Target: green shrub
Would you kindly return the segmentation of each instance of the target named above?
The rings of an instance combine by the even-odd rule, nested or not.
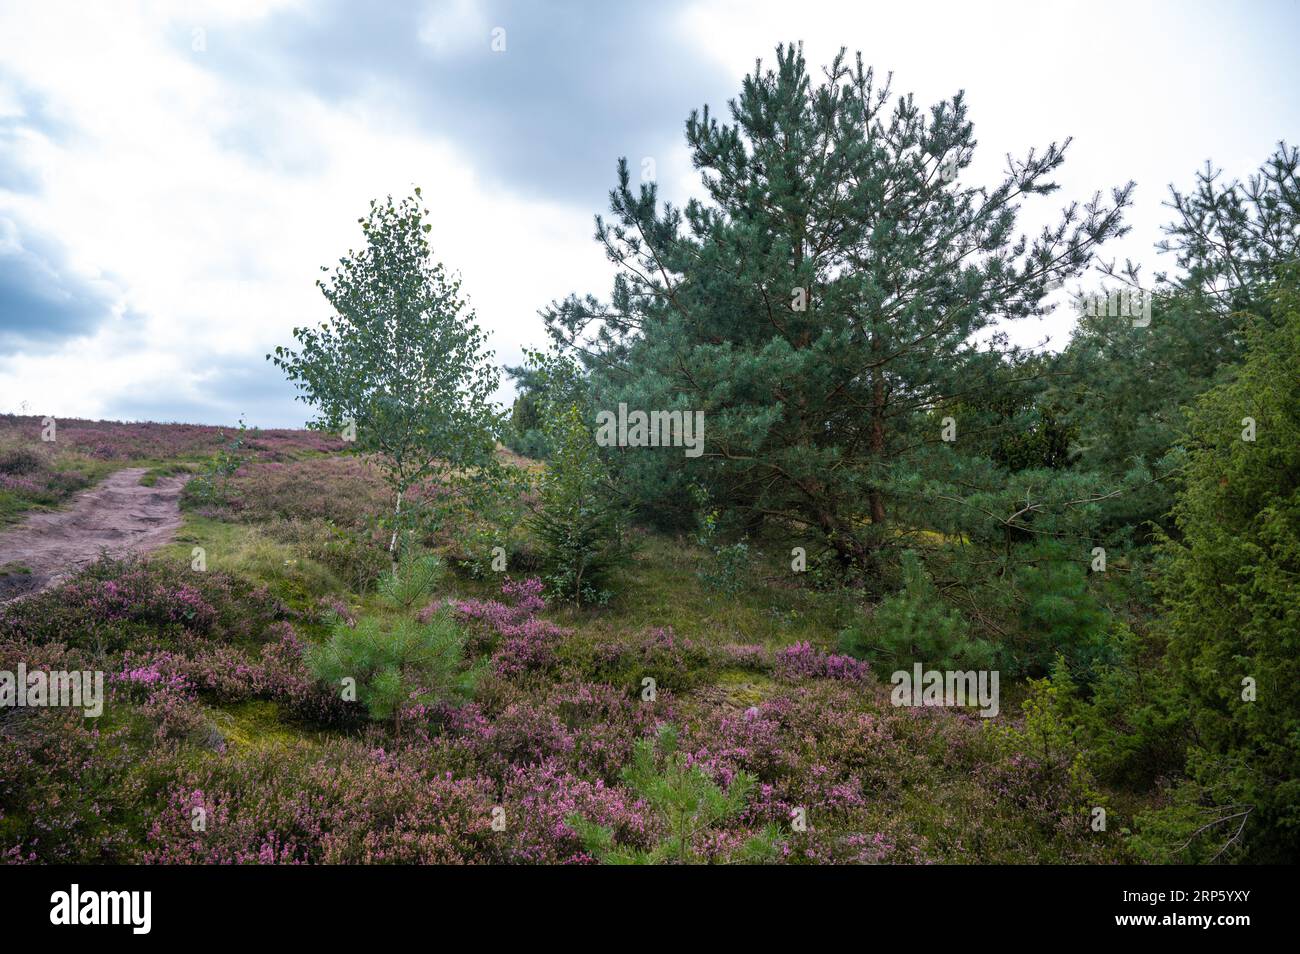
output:
[[[1153,789],[1161,778],[1175,777],[1184,766],[1190,717],[1173,681],[1164,654],[1165,646],[1148,633],[1136,633],[1124,624],[1117,624],[1110,637],[1112,661],[1102,666],[1091,688],[1091,698],[1086,704],[1081,701],[1072,715],[1087,732],[1091,763],[1099,780],[1137,792]]]
[[[1044,544],[1034,548],[1029,562],[1017,568],[1014,579],[1021,605],[1018,630],[1001,647],[999,663],[1007,674],[1042,676],[1050,672],[1058,655],[1063,656],[1072,673],[1090,683],[1098,668],[1108,657],[1106,633],[1110,621],[1108,615],[1091,593],[1085,564],[1071,557],[1059,544]]]
[[[1086,734],[1072,716],[1077,704],[1077,690],[1064,665],[1058,662],[1052,679],[1029,680],[1029,694],[1022,705],[1023,718],[1017,721],[1005,720],[990,724],[988,730],[1002,758],[987,767],[988,774],[1002,783],[1013,797],[1033,799],[1062,825],[1077,831],[1086,831],[1094,809],[1106,808],[1106,800],[1096,787],[1085,742]]]
[[[987,640],[970,636],[968,624],[959,612],[944,601],[915,552],[907,551],[902,555],[903,589],[879,603],[870,619],[841,631],[840,647],[854,655],[879,662],[878,670],[906,668],[917,662],[929,668],[960,670],[991,668],[994,658],[994,648]]]
[[[604,602],[610,598],[612,572],[625,561],[625,513],[615,502],[593,434],[576,403],[557,413],[549,428],[553,451],[551,462],[542,478],[538,505],[529,524],[538,541],[544,581],[552,597],[579,605]]]
[[[459,529],[455,536],[452,551],[449,558],[455,570],[473,579],[491,579],[499,570],[493,566],[496,557],[495,548],[500,547],[505,552],[505,573],[531,573],[541,568],[540,558],[528,528],[524,523],[507,519],[497,521],[473,521]]]
[[[373,720],[393,719],[399,727],[402,710],[413,702],[427,705],[468,695],[478,674],[477,668],[465,666],[465,636],[448,613],[441,613],[424,623],[403,617],[386,624],[374,616],[363,618],[353,627],[340,619],[334,623],[328,641],[308,649],[305,657],[315,678],[344,692],[354,687],[356,701],[363,704]]]
[[[748,579],[750,564],[749,547],[747,541],[741,540],[728,545],[718,543],[719,527],[719,510],[707,509],[708,491],[697,484],[691,491],[701,508],[695,542],[709,554],[697,575],[709,590],[726,595],[734,595],[743,589]]]
[[[1165,571],[1157,586],[1170,612],[1164,622],[1172,674],[1192,718],[1187,770],[1192,791],[1168,817],[1148,821],[1152,827],[1166,826],[1172,859],[1283,863],[1300,857],[1300,600],[1296,597],[1300,570],[1300,269],[1292,268],[1273,291],[1274,328],[1261,323],[1251,330],[1247,355],[1231,381],[1205,393],[1189,416],[1187,463],[1173,516],[1180,536],[1164,542]],[[1245,417],[1253,421],[1254,433],[1245,432]]]
[[[185,489],[185,497],[201,505],[221,504],[229,500],[229,480],[245,462],[247,456],[243,451],[248,430],[245,422],[241,417],[236,434],[229,441],[225,441],[224,431],[220,435],[224,443],[209,461],[204,471],[189,481]]]

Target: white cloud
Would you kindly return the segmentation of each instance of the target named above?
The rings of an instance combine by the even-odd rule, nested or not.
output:
[[[356,224],[371,198],[421,185],[431,212],[434,252],[465,278],[465,287],[501,358],[517,360],[520,344],[540,344],[544,335],[534,311],[575,285],[605,285],[607,272],[590,238],[590,212],[518,197],[481,182],[468,160],[447,143],[384,122],[382,100],[331,109],[302,91],[233,89],[192,63],[195,56],[216,55],[213,27],[205,54],[191,52],[186,19],[160,23],[97,9],[87,19],[28,9],[17,24],[12,10],[0,24],[5,62],[76,130],[68,143],[35,142],[26,155],[42,172],[46,188],[38,195],[0,195],[0,212],[9,207],[66,242],[71,259],[117,275],[129,290],[123,314],[105,322],[91,338],[69,342],[58,353],[21,353],[0,361],[0,390],[7,411],[25,402],[34,409],[65,416],[111,414],[126,395],[153,395],[158,406],[212,403],[219,420],[244,410],[254,422],[284,423],[285,405],[269,409],[238,406],[238,395],[224,395],[209,369],[241,356],[254,363],[275,345],[289,343],[291,328],[324,317],[315,279],[361,236]],[[262,154],[224,147],[223,138],[242,125],[275,133]],[[303,169],[283,172],[287,151],[311,160]]]

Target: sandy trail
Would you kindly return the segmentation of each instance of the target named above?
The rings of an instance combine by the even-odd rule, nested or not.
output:
[[[0,567],[10,563],[20,563],[32,570],[30,575],[12,573],[0,578],[0,602],[43,589],[89,564],[106,551],[114,557],[149,551],[167,542],[181,522],[178,497],[188,477],[184,475],[160,478],[152,488],[140,485],[145,468],[130,468],[115,472],[94,487],[75,497],[68,509],[31,515],[21,525],[0,533]]]

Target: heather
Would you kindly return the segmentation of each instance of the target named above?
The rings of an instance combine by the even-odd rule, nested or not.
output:
[[[116,461],[171,460],[182,459],[213,452],[233,429],[228,427],[174,423],[94,421],[57,418],[54,444],[62,453],[74,453],[101,460]],[[324,453],[340,450],[343,441],[328,434],[304,430],[260,429],[250,436],[249,448],[258,454],[273,458],[306,453]],[[35,439],[39,439],[44,425],[42,416],[0,415],[0,443],[29,445]]]
[[[0,725],[0,826],[6,861],[108,861],[186,863],[585,863],[625,860],[860,863],[970,860],[970,850],[1005,860],[1112,860],[1120,849],[1088,834],[1072,811],[1078,792],[1051,776],[1055,765],[1008,749],[974,719],[947,712],[897,710],[864,664],[801,640],[779,649],[653,627],[619,641],[555,621],[538,577],[508,578],[471,596],[472,577],[445,580],[427,605],[410,609],[376,591],[364,597],[342,592],[300,612],[277,601],[254,582],[154,561],[102,562],[60,587],[5,608],[1,622],[5,665],[92,664],[109,672],[107,715],[97,722],[50,710],[7,710]],[[430,670],[398,663],[396,669],[414,681],[377,713],[365,697],[346,702],[312,664],[313,647],[372,624],[388,631],[404,624],[458,627],[454,671],[478,664],[482,671],[469,692],[431,693]],[[657,789],[658,770],[692,795],[686,823],[668,807],[677,802]],[[660,688],[648,699],[640,679],[653,672]],[[797,832],[789,823],[801,809],[809,822]]]
[[[876,863],[987,860],[1116,860],[1125,853],[1117,838],[1099,839],[1080,824],[1073,777],[1049,785],[1058,766],[993,737],[978,718],[947,711],[896,710],[868,663],[836,650],[835,632],[851,610],[833,593],[752,587],[723,597],[697,569],[708,553],[682,540],[641,534],[629,572],[643,573],[648,589],[600,608],[556,604],[541,576],[493,571],[457,557],[466,539],[457,532],[411,539],[409,555],[394,567],[366,513],[382,498],[371,466],[354,456],[311,456],[285,461],[251,460],[232,474],[224,500],[191,506],[176,544],[145,560],[100,560],[74,578],[0,610],[1,662],[96,667],[108,673],[106,716],[94,721],[51,710],[6,710],[0,718],[0,832],[5,860],[176,863],[591,863],[625,861]],[[359,692],[349,700],[338,688],[341,676],[356,676]],[[209,554],[204,570],[190,565],[195,545]]]

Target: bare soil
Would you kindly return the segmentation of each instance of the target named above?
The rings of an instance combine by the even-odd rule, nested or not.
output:
[[[114,557],[147,552],[167,542],[180,524],[179,497],[188,476],[160,477],[153,487],[140,485],[145,468],[130,468],[115,472],[99,484],[75,497],[68,509],[32,514],[21,525],[0,533],[0,602],[39,591],[73,574],[106,553]]]

